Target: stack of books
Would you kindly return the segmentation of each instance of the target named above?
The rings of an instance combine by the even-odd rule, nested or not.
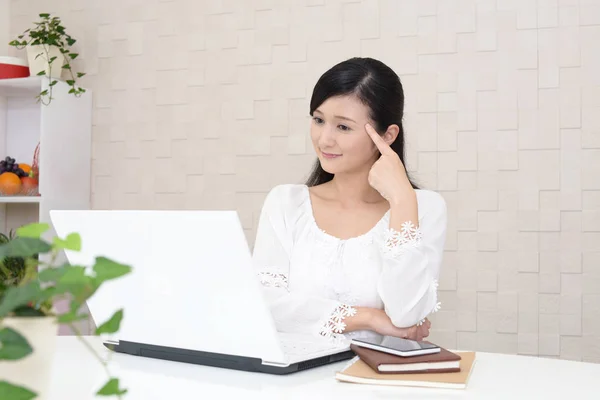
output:
[[[439,353],[407,357],[399,356],[380,351],[362,347],[352,344],[351,348],[357,356],[342,370],[336,373],[336,379],[343,382],[384,385],[428,387],[459,389],[465,389],[475,362],[475,352],[450,352],[442,347]]]

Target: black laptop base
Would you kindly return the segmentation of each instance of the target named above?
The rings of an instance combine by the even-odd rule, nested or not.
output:
[[[237,370],[282,375],[288,374],[328,364],[353,358],[356,354],[350,350],[297,363],[292,364],[286,367],[278,367],[262,364],[261,360],[257,358],[236,356],[176,348],[123,341],[119,341],[119,345],[107,343],[103,343],[106,347],[116,352],[138,356],[193,364]]]

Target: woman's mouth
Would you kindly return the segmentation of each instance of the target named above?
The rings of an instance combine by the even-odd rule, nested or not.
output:
[[[332,159],[336,158],[341,157],[341,154],[334,154],[330,153],[322,152],[323,157],[327,158],[328,159]]]

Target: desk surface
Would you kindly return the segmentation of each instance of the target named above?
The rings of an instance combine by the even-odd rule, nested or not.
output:
[[[427,399],[440,398],[472,399],[551,398],[598,398],[597,387],[600,377],[600,364],[588,363],[489,353],[477,353],[477,360],[467,390],[460,390],[372,386],[337,382],[333,375],[349,361],[333,364],[289,375],[282,376],[236,371],[112,353],[110,366],[112,374],[120,378],[123,386],[129,390],[124,400],[145,400],[158,399],[165,400],[222,398],[259,399],[334,399],[409,398]],[[106,373],[85,347],[75,337],[61,336],[58,340],[54,365],[50,400],[80,399],[94,399],[93,393],[106,382]],[[97,338],[88,338],[103,354],[107,353]]]

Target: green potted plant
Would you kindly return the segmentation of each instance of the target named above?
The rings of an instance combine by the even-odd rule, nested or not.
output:
[[[59,324],[66,324],[103,365],[108,375],[106,384],[97,391],[98,396],[121,396],[127,392],[120,387],[119,379],[111,375],[108,363],[86,340],[75,323],[87,319],[89,315],[81,311],[83,305],[106,282],[129,274],[132,268],[104,257],[97,257],[92,268],[66,263],[58,266],[56,260],[61,251],[80,251],[82,238],[75,232],[64,238],[54,237],[52,241],[43,240],[42,236],[49,228],[48,224],[36,223],[20,227],[14,234],[0,236],[0,398],[4,400],[29,400],[43,394],[48,389],[55,343]],[[115,312],[108,320],[97,327],[94,335],[118,332],[123,316],[123,308]],[[60,314],[53,309],[54,301],[65,298],[69,300],[69,310]]]
[[[71,47],[77,42],[66,31],[59,17],[53,17],[48,13],[39,13],[40,21],[34,23],[35,27],[26,30],[14,40],[10,41],[8,45],[21,49],[26,48],[31,76],[46,76],[48,80],[48,87],[40,92],[37,96],[38,100],[47,106],[52,100],[52,88],[62,76],[63,71],[67,71],[69,78],[65,81],[71,88],[68,92],[78,96],[86,91],[77,85],[77,79],[82,77],[86,74],[82,72],[74,73],[71,62],[78,57],[78,53],[72,52]]]

